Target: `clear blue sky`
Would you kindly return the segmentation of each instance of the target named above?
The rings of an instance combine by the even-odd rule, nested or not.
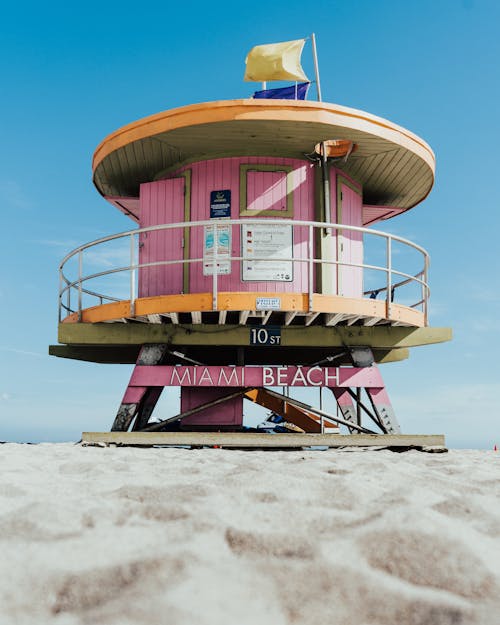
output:
[[[98,143],[113,130],[141,117],[184,104],[249,96],[253,85],[242,82],[245,55],[252,45],[298,38],[316,32],[324,99],[385,117],[422,136],[433,148],[437,157],[436,187],[424,204],[382,226],[424,246],[431,253],[431,325],[453,327],[455,337],[452,343],[414,349],[409,360],[381,368],[404,432],[445,432],[449,446],[490,448],[500,441],[500,373],[499,203],[498,196],[500,128],[499,120],[500,6],[496,0],[337,0],[253,2],[91,2],[7,3],[0,22],[0,207],[2,218],[0,293],[0,441],[77,440],[83,430],[108,430],[132,367],[90,364],[48,357],[47,346],[57,340],[57,264],[68,250],[100,236],[129,229],[133,224],[99,197],[91,182],[91,156]],[[312,74],[310,58],[305,54],[305,68]]]

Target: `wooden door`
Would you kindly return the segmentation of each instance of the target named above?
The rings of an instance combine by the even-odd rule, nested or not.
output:
[[[174,178],[140,185],[140,204],[141,208],[140,223],[141,227],[184,222],[184,200],[185,178]],[[175,228],[141,233],[139,241],[139,263],[158,263],[164,261],[182,260],[184,256],[184,228]],[[139,297],[143,297],[182,293],[184,286],[184,273],[183,264],[176,264],[145,267],[139,270]]]
[[[363,238],[360,232],[341,229],[337,240],[339,264],[338,269],[338,294],[345,297],[361,298],[363,291],[363,269],[353,266],[348,263],[355,263],[359,264],[363,262]],[[339,224],[362,227],[362,200],[361,193],[348,181],[340,175],[337,180],[337,219]]]

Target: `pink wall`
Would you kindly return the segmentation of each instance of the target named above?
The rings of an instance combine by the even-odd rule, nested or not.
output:
[[[232,198],[231,217],[239,219],[240,165],[245,164],[278,165],[290,165],[294,167],[294,184],[293,199],[295,220],[314,220],[314,174],[312,164],[301,160],[254,157],[217,159],[193,164],[181,170],[191,169],[192,182],[191,203],[191,220],[206,220],[210,218],[210,192],[214,190],[230,189]],[[234,262],[230,276],[218,276],[218,286],[220,291],[255,291],[278,292],[299,292],[307,290],[307,267],[295,264],[293,282],[250,282],[241,280],[240,263]],[[203,276],[199,267],[193,266],[190,272],[190,292],[205,292],[211,290],[212,280],[210,276]],[[307,242],[306,228],[294,229],[294,257],[305,253]],[[201,257],[203,251],[203,228],[191,232],[191,257]],[[233,228],[232,255],[237,256],[241,255],[240,228]],[[273,204],[277,201],[274,197]]]
[[[256,165],[291,166],[293,170],[293,220],[315,221],[314,180],[314,165],[305,160],[267,157],[218,158],[191,164],[173,173],[171,178],[141,185],[140,210],[140,227],[164,223],[184,222],[184,177],[175,177],[189,169],[191,173],[190,220],[195,221],[208,220],[210,216],[210,191],[231,190],[231,218],[238,220],[240,207],[240,165]],[[218,291],[307,292],[307,264],[294,263],[293,281],[241,281],[241,262],[233,261],[230,275],[218,275]],[[249,208],[284,211],[285,205],[283,196],[286,185],[283,175],[267,172],[261,179],[251,176],[247,177]],[[180,258],[183,254],[183,231],[179,230],[145,234],[141,236],[139,256],[141,263]],[[183,271],[181,265],[168,267],[141,269],[139,277],[139,295],[143,297],[183,292]],[[342,214],[344,224],[361,225],[361,197],[344,184]],[[339,271],[339,282],[342,295],[359,297],[362,290],[360,270],[346,268]],[[212,276],[203,276],[203,263],[193,263],[189,271],[189,293],[208,292],[212,287]],[[346,259],[362,259],[362,243],[359,235],[343,234],[344,249],[342,253]],[[204,227],[191,229],[189,258],[203,258]],[[308,228],[294,228],[293,246],[295,258],[307,256]],[[241,229],[233,226],[231,248],[233,257],[241,254]],[[332,219],[336,220],[336,170],[331,170],[331,191]],[[331,236],[332,258],[336,257],[336,236]],[[261,215],[255,215],[260,219],[267,219]]]

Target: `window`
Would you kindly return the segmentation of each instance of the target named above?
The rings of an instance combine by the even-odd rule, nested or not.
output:
[[[248,165],[240,165],[240,216],[251,216],[255,217],[268,216],[288,218],[293,218],[293,170],[291,166],[281,165]]]

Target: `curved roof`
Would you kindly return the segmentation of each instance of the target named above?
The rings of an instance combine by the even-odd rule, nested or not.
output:
[[[190,105],[162,112],[142,119],[121,128],[104,139],[96,150],[93,159],[93,181],[100,193],[112,199],[138,197],[140,183],[152,181],[162,171],[192,161],[231,156],[273,156],[303,158],[305,153],[311,153],[318,142],[331,139],[347,139],[357,144],[357,149],[346,162],[336,162],[337,166],[363,185],[363,202],[369,205],[394,207],[405,210],[421,202],[430,191],[434,182],[435,157],[429,145],[409,131],[388,121],[365,112],[329,103],[308,101],[241,99]]]

